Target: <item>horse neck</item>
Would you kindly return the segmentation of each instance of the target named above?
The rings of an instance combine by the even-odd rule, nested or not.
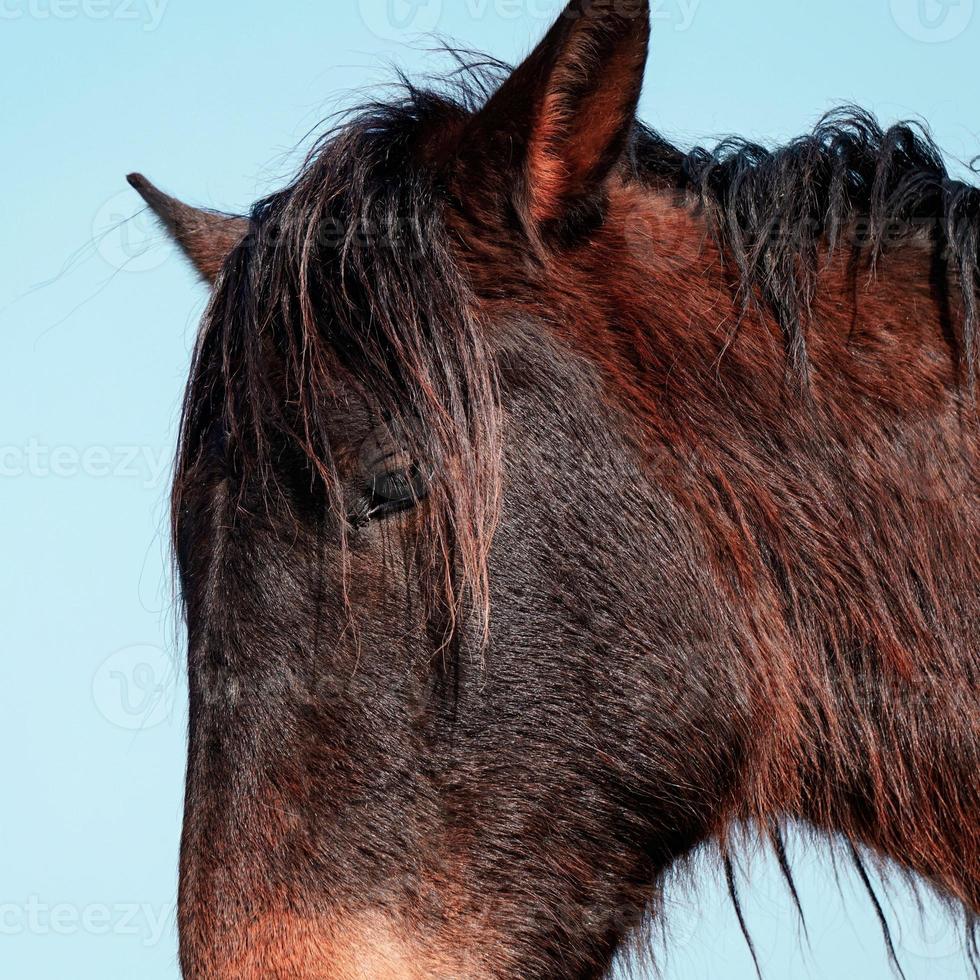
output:
[[[747,794],[751,815],[765,820],[788,814],[866,845],[925,876],[971,909],[980,911],[980,800],[976,777],[980,755],[980,448],[977,409],[964,399],[949,334],[960,313],[936,273],[932,251],[913,245],[872,267],[868,256],[844,252],[821,268],[808,324],[809,370],[806,382],[788,372],[783,336],[772,316],[735,303],[731,278],[699,217],[658,200],[632,204],[598,263],[622,268],[605,299],[616,334],[583,342],[614,390],[628,392],[622,408],[639,419],[649,442],[667,444],[675,495],[703,535],[719,591],[728,596],[758,723]],[[585,282],[600,269],[579,270]]]

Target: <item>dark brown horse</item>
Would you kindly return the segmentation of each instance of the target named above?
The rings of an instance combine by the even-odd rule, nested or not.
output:
[[[190,745],[180,889],[181,960],[186,978],[598,978],[652,907],[668,870],[707,841],[729,853],[734,828],[755,827],[780,850],[780,826],[793,819],[849,842],[861,870],[865,854],[890,859],[946,896],[972,928],[980,908],[980,652],[980,449],[977,405],[980,190],[951,179],[928,136],[905,125],[886,131],[851,109],[777,152],[735,141],[685,154],[635,120],[650,31],[646,2],[575,2],[516,72],[464,65],[440,93],[408,88],[402,102],[364,108],[324,139],[291,185],[239,219],[184,207],[135,175],[131,180],[213,287],[187,392],[173,503],[174,540],[189,637]]]

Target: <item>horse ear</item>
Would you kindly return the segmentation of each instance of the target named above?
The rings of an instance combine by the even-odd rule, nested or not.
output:
[[[472,121],[465,136],[462,153],[468,184],[481,179],[480,172],[497,167],[512,175],[517,168],[524,208],[538,225],[565,219],[572,210],[594,199],[610,173],[623,158],[635,120],[650,40],[649,0],[572,0],[534,52],[511,74]]]
[[[139,173],[127,176],[127,181],[141,196],[179,245],[204,280],[213,284],[228,254],[245,236],[250,228],[248,219],[203,209],[193,208],[162,192]]]

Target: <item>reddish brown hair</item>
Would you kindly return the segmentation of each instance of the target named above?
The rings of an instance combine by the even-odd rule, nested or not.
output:
[[[257,205],[220,268],[188,388],[174,498],[174,533],[190,623],[193,725],[182,911],[188,963],[204,963],[215,930],[201,897],[234,868],[239,919],[282,902],[309,908],[406,909],[451,959],[453,942],[485,943],[499,976],[599,976],[674,864],[706,841],[722,842],[732,897],[731,828],[749,824],[771,840],[792,887],[779,827],[790,818],[843,838],[866,883],[865,854],[893,859],[962,908],[971,937],[980,907],[978,675],[980,671],[980,449],[977,405],[980,190],[951,177],[929,135],[909,124],[886,129],[855,108],[832,113],[810,134],[774,151],[735,140],[685,152],[634,119],[648,39],[648,8],[575,3],[515,73],[466,64],[443,93],[407,87],[403,101],[366,108],[323,139],[291,186]],[[425,470],[425,485],[397,524],[406,561],[392,564],[373,535],[351,434],[378,426]],[[215,801],[228,757],[248,776],[234,828]],[[217,684],[257,690],[256,732],[213,694]],[[301,736],[302,751],[263,750],[254,749],[276,725]],[[269,800],[301,812],[303,832],[261,821]],[[396,684],[405,663],[423,663],[421,707]],[[347,673],[365,672],[370,697],[318,686]],[[365,719],[374,713],[398,736],[379,738]],[[353,654],[345,624],[353,620],[366,638]],[[390,884],[402,865],[413,867],[410,887]],[[276,844],[240,851],[248,833]],[[363,821],[355,833],[340,800]],[[202,851],[215,838],[220,863]]]

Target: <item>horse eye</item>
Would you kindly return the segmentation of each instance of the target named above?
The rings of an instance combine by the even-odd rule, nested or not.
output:
[[[367,487],[365,495],[366,511],[365,515],[368,519],[388,516],[411,508],[426,496],[426,485],[418,466],[413,464],[405,468],[386,470],[374,476]]]

